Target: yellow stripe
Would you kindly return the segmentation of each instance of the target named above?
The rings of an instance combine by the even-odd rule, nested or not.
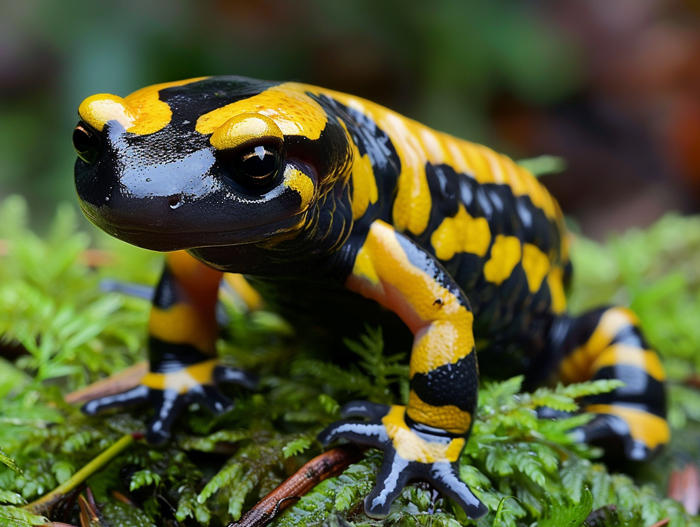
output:
[[[416,336],[410,363],[411,374],[428,372],[442,365],[456,363],[474,350],[474,340],[472,331],[473,315],[459,300],[457,296],[437,282],[434,277],[411,263],[396,237],[395,229],[380,220],[373,222],[368,236],[356,259],[353,270],[346,284],[349,289],[375,300],[398,315]]]
[[[657,380],[663,382],[666,378],[665,371],[658,354],[653,351],[641,349],[636,347],[624,344],[615,344],[606,348],[594,362],[591,368],[590,378],[594,376],[596,372],[605,367],[621,364],[635,366],[643,370],[653,377]]]
[[[547,276],[547,284],[550,292],[551,300],[551,308],[553,313],[558,314],[564,313],[566,309],[566,297],[564,289],[563,280],[564,272],[562,268],[558,266],[551,269]]]
[[[620,417],[626,422],[630,429],[630,434],[632,438],[645,444],[648,448],[653,449],[658,446],[668,443],[670,436],[670,432],[667,421],[652,414],[638,410],[620,406],[606,405],[590,405],[585,408],[585,412],[614,415]]]
[[[206,353],[213,353],[215,349],[215,342],[218,335],[218,329],[215,320],[204,320],[201,312],[197,307],[190,304],[178,303],[165,310],[153,306],[151,310],[148,327],[149,335],[165,342],[180,344],[189,344]]]
[[[456,462],[465,444],[465,438],[454,438],[448,443],[429,442],[418,435],[407,426],[404,419],[405,407],[401,406],[392,406],[391,410],[382,420],[387,432],[398,455],[405,460],[423,463],[433,463],[443,461]]]
[[[361,156],[356,145],[353,142],[352,190],[352,203],[353,219],[356,220],[364,215],[370,203],[373,204],[378,201],[378,190],[374,173],[368,154]]]
[[[605,311],[588,341],[574,350],[562,361],[560,373],[564,382],[580,382],[591,378],[591,368],[593,363],[608,346],[618,333],[623,329],[630,326],[635,326],[639,323],[636,315],[627,308],[612,308]]]
[[[181,394],[185,393],[199,385],[207,385],[213,383],[213,373],[214,369],[219,363],[219,359],[210,359],[191,366],[186,367],[176,372],[170,373],[148,373],[142,379],[141,384],[153,389],[164,390],[174,390]]]
[[[412,389],[409,394],[409,400],[407,410],[407,415],[414,421],[445,430],[451,433],[459,434],[463,434],[467,432],[471,426],[472,418],[471,414],[460,409],[453,405],[440,406],[438,407],[430,405],[421,400]]]

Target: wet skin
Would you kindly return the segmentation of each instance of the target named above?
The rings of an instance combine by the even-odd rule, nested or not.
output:
[[[328,427],[319,437],[326,444],[341,438],[386,452],[376,485],[364,503],[368,516],[386,517],[395,498],[412,478],[426,480],[457,502],[472,519],[483,516],[488,510],[458,477],[457,460],[468,439],[476,409],[478,382],[476,350],[482,369],[497,377],[523,372],[529,385],[555,380],[622,379],[627,385],[584,402],[595,419],[573,433],[576,440],[618,444],[629,459],[645,460],[668,441],[663,366],[642,337],[635,314],[625,308],[605,307],[574,317],[567,315],[564,286],[571,272],[567,235],[558,204],[530,173],[507,158],[481,146],[437,132],[369,101],[309,85],[260,81],[238,77],[209,77],[147,87],[124,98],[102,94],[85,99],[79,110],[81,120],[74,133],[76,185],[82,209],[94,224],[120,239],[147,249],[170,252],[154,298],[149,324],[150,372],[135,390],[89,402],[84,409],[90,415],[109,408],[150,400],[156,410],[146,435],[152,443],[168,440],[171,426],[186,405],[197,401],[220,413],[233,403],[217,389],[220,383],[231,382],[254,388],[252,375],[220,365],[215,355],[217,293],[223,273],[242,273],[284,290],[291,283],[308,298],[319,288],[357,294],[395,313],[413,334],[408,405],[391,407],[358,400],[345,406],[344,419]]]

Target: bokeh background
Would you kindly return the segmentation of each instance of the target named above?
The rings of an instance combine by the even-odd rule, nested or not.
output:
[[[351,0],[118,0],[3,0],[0,4],[0,198],[14,192],[27,196],[38,228],[52,217],[57,201],[73,201],[71,134],[82,98],[103,91],[123,96],[147,84],[203,75],[234,74],[267,79],[303,81],[369,98],[436,128],[487,145],[520,159],[546,154],[565,157],[569,167],[561,174],[545,176],[546,183],[584,234],[600,239],[608,232],[649,224],[667,211],[697,212],[700,202],[700,0]]]

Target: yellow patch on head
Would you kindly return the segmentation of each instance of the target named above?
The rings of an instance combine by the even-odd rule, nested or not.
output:
[[[117,121],[127,130],[131,127],[136,119],[135,111],[126,102],[123,98],[108,94],[96,94],[84,100],[80,105],[78,111],[80,119],[96,130],[101,132],[108,121]]]
[[[542,282],[550,269],[550,262],[548,256],[545,254],[535,245],[527,243],[523,245],[522,266],[526,276],[530,292],[535,293],[540,289]]]
[[[252,114],[246,113],[237,115],[228,120],[220,127],[215,130],[210,139],[210,143],[218,150],[225,150],[234,149],[249,144],[253,144],[262,140],[274,143],[276,146],[280,146],[284,140],[284,136],[281,130],[273,120],[261,114]]]
[[[522,251],[520,239],[513,236],[497,235],[494,243],[491,249],[491,256],[484,266],[483,275],[488,281],[499,285],[509,278],[513,270],[521,258]]]
[[[483,257],[486,253],[491,241],[491,235],[488,222],[485,218],[472,218],[461,203],[457,213],[453,218],[445,218],[431,236],[431,243],[438,259],[445,261],[449,260],[457,253],[471,253]]]
[[[204,77],[153,85],[139,90],[123,98],[108,94],[99,94],[89,97],[82,102],[78,111],[80,118],[96,130],[102,131],[108,121],[118,121],[128,132],[143,135],[154,133],[165,127],[170,121],[172,117],[172,112],[168,104],[159,99],[159,92],[164,89],[188,84],[204,79]]]
[[[301,206],[302,210],[306,208],[314,197],[315,187],[311,178],[299,170],[293,168],[287,167],[284,174],[283,184],[295,191],[300,195],[302,201]]]
[[[419,436],[406,425],[404,417],[406,408],[402,406],[392,406],[391,410],[382,420],[388,435],[398,455],[408,461],[414,461],[422,463],[449,462],[456,462],[465,444],[465,439],[461,437],[444,442],[431,442]]]
[[[257,95],[227,105],[200,116],[196,125],[196,129],[199,133],[206,134],[213,133],[230,119],[241,114],[260,114],[269,118],[274,121],[284,135],[299,135],[314,140],[319,138],[327,123],[327,116],[322,107],[302,90],[295,87],[294,83],[287,83],[271,87]]]

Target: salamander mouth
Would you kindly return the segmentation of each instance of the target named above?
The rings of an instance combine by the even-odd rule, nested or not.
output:
[[[243,226],[237,229],[188,231],[180,231],[170,230],[165,226],[155,225],[151,228],[145,227],[121,226],[108,222],[102,217],[97,216],[80,203],[81,208],[90,221],[104,231],[120,240],[145,249],[162,252],[193,249],[207,247],[218,247],[251,244],[294,229],[300,223],[302,212],[289,217],[254,226]]]

